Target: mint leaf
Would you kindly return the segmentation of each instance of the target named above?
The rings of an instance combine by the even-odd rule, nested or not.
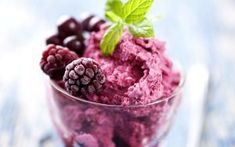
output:
[[[114,13],[112,11],[108,11],[105,13],[105,17],[109,20],[113,22],[118,22],[122,21],[122,19]]]
[[[122,35],[123,30],[123,26],[124,27],[122,23],[118,22],[118,23],[113,24],[104,35],[103,39],[101,41],[100,46],[101,50],[104,55],[110,55],[114,52],[115,48],[119,41]]]
[[[123,18],[124,18],[126,23],[130,24],[131,23],[137,23],[144,20],[146,14],[150,8],[153,2],[153,0],[129,0],[128,2],[124,4],[123,9]]]
[[[123,32],[124,26],[128,26],[129,27],[129,31],[136,37],[150,37],[154,36],[154,32],[153,27],[150,21],[146,19],[145,18],[146,13],[147,13],[151,6],[154,0],[129,0],[124,4],[123,5],[122,0],[107,0],[105,10],[105,14],[106,18],[114,23],[106,32],[103,37],[100,43],[100,47],[103,54],[106,55],[112,55],[116,47],[116,46],[121,38]]]
[[[129,31],[136,37],[153,37],[154,35],[154,31],[152,23],[147,19],[144,19],[142,22],[134,24],[129,25]]]
[[[107,0],[106,5],[105,11],[107,12],[111,11],[112,12],[118,16],[120,16],[121,18],[122,14],[122,9],[123,5],[121,0]]]

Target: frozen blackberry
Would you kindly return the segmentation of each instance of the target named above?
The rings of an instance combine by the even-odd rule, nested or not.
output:
[[[84,16],[82,23],[81,22],[83,30],[90,32],[94,31],[96,32],[100,30],[100,26],[105,23],[105,20],[102,19],[94,15],[88,15]]]
[[[79,37],[75,35],[74,36],[70,36],[66,38],[65,38],[63,42],[64,46],[68,47],[69,49],[75,52],[80,56],[82,56],[85,49],[84,40],[82,37]]]
[[[66,48],[60,46],[52,45],[48,45],[46,50],[43,52],[40,64],[41,68],[43,71],[45,73],[50,76],[51,79],[56,80],[61,80],[65,71],[65,66],[68,64],[72,61],[78,58],[77,54],[72,51],[71,51]]]
[[[62,40],[67,37],[73,35],[78,35],[82,34],[82,30],[81,23],[74,18],[72,17],[66,16],[64,16],[60,18],[58,22],[58,28],[59,36]]]
[[[102,89],[103,85],[105,82],[105,76],[102,71],[98,63],[92,59],[90,58],[80,58],[76,60],[75,60],[66,66],[66,70],[63,79],[65,83],[65,87],[67,91],[71,94],[75,96],[85,95],[92,94],[96,92],[98,92]]]

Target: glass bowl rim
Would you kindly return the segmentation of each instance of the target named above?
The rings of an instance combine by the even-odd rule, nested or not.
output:
[[[62,88],[53,80],[49,79],[50,81],[50,85],[55,89],[68,97],[77,101],[81,101],[81,102],[97,106],[117,108],[131,108],[144,107],[152,105],[157,104],[170,99],[178,95],[181,91],[183,87],[185,80],[185,73],[181,67],[179,63],[180,62],[172,62],[175,63],[173,64],[178,63],[176,64],[178,68],[177,68],[180,73],[181,77],[180,83],[179,84],[175,89],[170,96],[166,97],[162,97],[157,99],[156,100],[151,102],[147,104],[128,105],[116,105],[100,103],[95,102],[87,100],[77,97],[73,96],[66,91],[66,90]]]

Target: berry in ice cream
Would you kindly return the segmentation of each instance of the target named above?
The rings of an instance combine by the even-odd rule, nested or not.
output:
[[[76,60],[75,60],[66,66],[66,70],[63,79],[65,83],[65,87],[68,92],[73,95],[78,96],[90,94],[92,94],[101,90],[102,87],[105,82],[105,76],[100,68],[98,63],[92,59],[90,58],[80,58]]]
[[[99,31],[100,26],[104,24],[105,22],[106,21],[94,15],[90,14],[84,14],[83,17],[82,23],[82,27],[84,31],[92,32],[95,31],[95,32]]]
[[[82,25],[80,22],[73,17],[66,16],[62,16],[59,20],[57,28],[57,32],[46,39],[46,45],[52,44],[66,47],[71,50],[75,52],[80,56],[82,56],[85,48],[83,32]]]
[[[72,35],[74,36],[69,36],[64,39],[63,44],[65,46],[71,50],[75,52],[80,56],[82,56],[85,48],[84,42],[84,38],[80,35],[81,36]]]
[[[40,64],[41,68],[46,74],[50,76],[51,79],[58,80],[62,79],[63,75],[65,71],[65,66],[69,63],[78,58],[78,55],[75,53],[71,51],[66,48],[60,46],[54,45],[48,45],[46,50],[43,53]]]
[[[58,28],[59,36],[64,39],[65,37],[73,35],[80,35],[82,31],[82,27],[80,22],[78,22],[75,18],[71,17],[63,16],[65,17],[61,17],[58,23]]]

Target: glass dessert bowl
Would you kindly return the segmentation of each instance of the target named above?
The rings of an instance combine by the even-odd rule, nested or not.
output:
[[[93,102],[77,97],[72,96],[68,93],[54,81],[50,80],[50,85],[48,88],[48,93],[47,98],[50,112],[55,126],[56,126],[57,130],[67,147],[75,147],[79,146],[90,147],[143,147],[157,147],[159,143],[167,133],[169,129],[181,100],[184,79],[182,77],[179,85],[171,95],[167,97],[163,97],[148,104],[123,106],[119,105],[111,105]]]

